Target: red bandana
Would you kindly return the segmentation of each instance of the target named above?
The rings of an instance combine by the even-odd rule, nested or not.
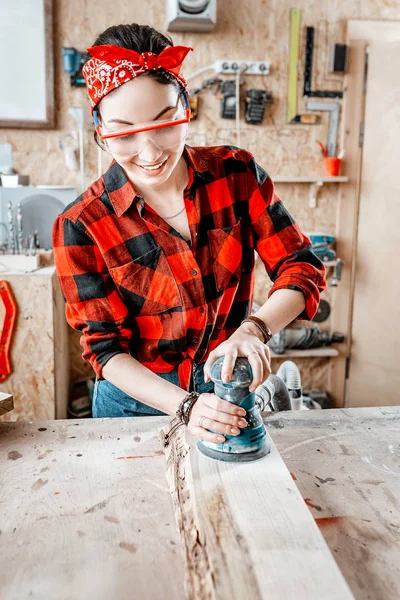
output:
[[[186,80],[181,75],[181,66],[185,57],[192,48],[183,46],[171,46],[166,48],[159,54],[148,52],[140,54],[138,52],[113,45],[101,45],[86,49],[92,57],[83,67],[82,72],[86,82],[88,94],[90,99],[92,112],[101,99],[114,89],[143,73],[150,70],[165,69],[186,89],[187,85]]]

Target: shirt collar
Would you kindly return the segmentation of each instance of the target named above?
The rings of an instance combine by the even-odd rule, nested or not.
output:
[[[108,169],[104,174],[104,184],[105,188],[115,212],[118,217],[125,213],[135,200],[143,200],[127,176],[123,168],[114,160],[113,160]],[[204,183],[212,180],[207,164],[202,158],[199,152],[191,146],[185,145],[182,156],[187,164],[189,173],[189,180],[184,193],[196,190],[199,185],[200,180]]]
[[[123,169],[114,159],[108,169],[104,174],[104,186],[117,216],[121,216],[131,205],[138,194]]]

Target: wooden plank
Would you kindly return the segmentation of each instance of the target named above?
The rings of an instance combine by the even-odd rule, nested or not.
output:
[[[333,292],[333,301],[334,309],[331,315],[331,330],[343,332],[346,337],[344,342],[336,346],[339,352],[339,358],[335,361],[331,361],[328,384],[330,396],[335,406],[339,407],[345,405],[346,367],[346,362],[350,352],[351,315],[354,263],[354,255],[356,247],[356,231],[358,219],[359,193],[359,177],[361,162],[361,153],[359,145],[359,134],[364,112],[364,98],[363,94],[365,55],[365,42],[351,42],[349,49],[348,68],[344,84],[346,92],[344,98],[341,137],[346,154],[346,159],[343,164],[343,169],[350,182],[344,186],[340,186],[337,209],[336,232],[336,252],[344,261],[340,283]]]
[[[273,443],[271,453],[265,459],[250,464],[228,463],[205,458],[190,441],[186,441],[184,427],[180,427],[170,436],[170,426],[162,431],[160,438],[166,442],[167,472],[185,552],[186,566],[186,587],[188,597],[217,600],[251,598],[255,600],[294,598],[312,600],[346,599],[353,597],[314,521]]]
[[[12,395],[1,392],[0,393],[0,415],[5,414],[5,413],[10,411],[14,408],[13,399]]]
[[[355,273],[355,262],[357,243],[357,233],[360,196],[359,192],[361,168],[361,150],[359,143],[360,125],[363,121],[365,104],[364,85],[364,67],[366,46],[370,42],[388,42],[400,39],[400,21],[383,21],[349,20],[347,26],[347,42],[349,46],[349,57],[347,71],[344,81],[345,90],[341,128],[341,138],[347,154],[343,166],[343,174],[349,177],[349,184],[340,188],[337,208],[336,231],[336,247],[338,254],[344,261],[341,283],[335,290],[334,299],[334,309],[331,318],[333,330],[345,332],[347,336],[346,341],[338,347],[340,355],[339,359],[331,362],[329,381],[330,394],[336,406],[348,406],[346,395],[346,379],[347,361],[350,356],[352,319]]]
[[[316,411],[311,412],[295,411],[277,414],[265,420],[268,430],[310,511],[322,533],[355,597],[359,600],[398,600],[400,583],[399,539],[400,523],[400,473],[398,451],[400,444],[400,407],[383,407]]]
[[[65,315],[65,304],[58,279],[54,271],[52,278],[53,302],[53,329],[54,351],[54,372],[55,416],[58,420],[67,418],[67,413],[70,383],[70,361],[69,342],[68,327]]]
[[[303,349],[287,349],[284,354],[277,354],[271,350],[271,358],[289,358],[296,357],[300,358],[315,357],[336,357],[340,354],[336,348],[328,347],[324,347],[322,348],[314,348],[302,350]]]
[[[347,25],[348,39],[353,40],[362,40],[370,42],[390,42],[399,40],[400,32],[400,21],[378,20],[356,20],[350,19]]]
[[[0,594],[2,600],[13,600],[55,598],[59,600],[104,600],[183,599],[183,564],[170,496],[165,477],[165,460],[157,436],[158,429],[168,421],[164,418],[155,417],[146,419],[111,419],[0,423],[0,529],[1,533],[0,556]]]
[[[398,201],[398,162],[397,157],[400,132],[400,73],[397,67],[397,62],[400,52],[400,41],[385,44],[377,43],[369,45],[367,92],[364,143],[363,147],[355,277],[353,318],[351,340],[351,358],[348,383],[348,406],[400,404],[400,375],[397,358],[400,352],[400,341],[396,325],[400,318],[400,309],[398,299],[400,292],[400,279],[393,276],[392,258],[400,255],[400,243],[398,223],[400,219],[400,209]],[[387,290],[381,296],[377,303],[377,290]],[[364,380],[368,372],[368,386]],[[378,207],[376,198],[380,198]]]
[[[337,176],[333,177],[321,176],[315,175],[317,176],[281,176],[271,177],[274,183],[316,183],[320,182],[325,183],[337,183],[346,182],[349,180],[347,176]]]

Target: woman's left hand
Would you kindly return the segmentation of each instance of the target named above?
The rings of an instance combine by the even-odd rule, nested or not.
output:
[[[270,360],[270,352],[268,347],[261,339],[262,334],[258,330],[252,323],[243,323],[229,339],[222,343],[210,353],[204,367],[204,377],[206,382],[210,380],[210,370],[213,363],[221,356],[225,356],[221,374],[223,383],[228,383],[231,378],[234,366],[238,357],[247,357],[252,369],[253,379],[249,389],[252,392],[262,383],[266,380],[271,373]]]

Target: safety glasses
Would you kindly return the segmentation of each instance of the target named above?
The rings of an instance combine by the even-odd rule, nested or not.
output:
[[[107,148],[111,154],[115,154],[121,156],[129,155],[133,156],[139,154],[149,139],[161,150],[173,149],[178,146],[186,139],[188,131],[188,124],[190,120],[190,109],[177,108],[176,112],[172,118],[142,123],[136,125],[114,130],[110,130],[99,123],[98,118],[97,111],[94,111],[94,122],[96,131],[100,139],[104,141]]]

